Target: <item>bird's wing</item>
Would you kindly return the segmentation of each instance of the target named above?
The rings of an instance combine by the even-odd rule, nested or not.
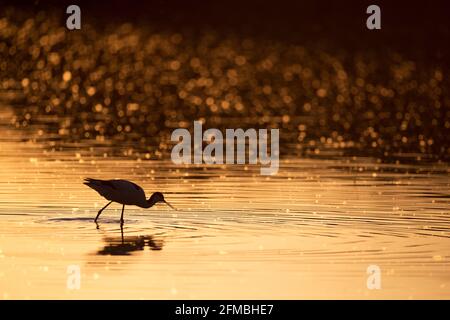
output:
[[[134,192],[144,192],[142,188],[138,185],[130,181],[126,180],[119,179],[116,179],[112,180],[108,180],[107,182],[111,184],[114,188],[116,188],[120,190]]]
[[[111,181],[113,180],[102,180],[98,179],[86,178],[84,184],[95,190],[102,196],[109,200],[114,200],[118,193],[118,188]]]

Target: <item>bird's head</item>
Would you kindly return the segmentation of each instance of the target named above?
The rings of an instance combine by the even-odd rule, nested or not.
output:
[[[162,202],[166,204],[171,208],[175,210],[177,210],[165,200],[164,195],[160,192],[156,192],[151,195],[151,196],[148,200],[149,205],[152,206],[157,203],[160,202]]]

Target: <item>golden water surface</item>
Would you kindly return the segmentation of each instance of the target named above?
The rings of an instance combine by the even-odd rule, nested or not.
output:
[[[12,129],[7,124],[9,117],[3,115],[0,137],[0,298],[11,299],[99,299],[202,299],[219,298],[223,299],[374,298],[450,298],[450,194],[447,164],[400,161],[389,164],[370,158],[347,157],[313,158],[282,158],[278,175],[270,177],[260,176],[258,166],[174,165],[171,161],[108,155],[107,149],[93,148],[87,143],[69,146],[59,151],[37,142],[31,142],[26,132]],[[108,202],[82,184],[84,177],[129,179],[141,185],[148,192],[161,191],[178,210],[174,211],[163,205],[147,209],[126,206],[124,229],[119,224],[121,205],[113,203],[100,217],[98,230],[93,220],[98,210]],[[381,270],[381,288],[372,290],[367,287],[368,265],[378,265]],[[72,289],[67,286],[69,265],[81,268],[80,289]]]

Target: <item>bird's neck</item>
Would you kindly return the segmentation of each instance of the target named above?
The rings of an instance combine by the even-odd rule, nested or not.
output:
[[[153,198],[149,198],[146,202],[146,208],[149,208],[153,206],[153,204],[154,206],[156,202]]]

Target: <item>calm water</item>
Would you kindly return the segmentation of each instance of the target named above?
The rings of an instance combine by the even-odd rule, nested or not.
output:
[[[447,164],[422,162],[414,157],[389,164],[370,158],[323,157],[319,159],[297,158],[282,158],[279,174],[269,178],[259,175],[259,167],[231,166],[174,166],[171,161],[109,155],[106,148],[91,148],[90,143],[68,145],[61,151],[51,150],[51,139],[31,143],[27,131],[12,129],[8,123],[11,111],[3,105],[0,138],[0,298],[150,298],[154,299],[211,298],[450,298],[450,197],[449,168]],[[160,190],[179,211],[172,211],[162,204],[148,210],[128,206],[125,215],[126,222],[122,233],[118,223],[121,205],[112,204],[100,218],[100,228],[96,229],[93,218],[106,201],[81,183],[84,177],[129,179],[141,185],[148,193]],[[368,290],[366,268],[374,264],[382,268],[381,290]],[[67,290],[67,267],[76,264],[81,268],[81,289]]]

